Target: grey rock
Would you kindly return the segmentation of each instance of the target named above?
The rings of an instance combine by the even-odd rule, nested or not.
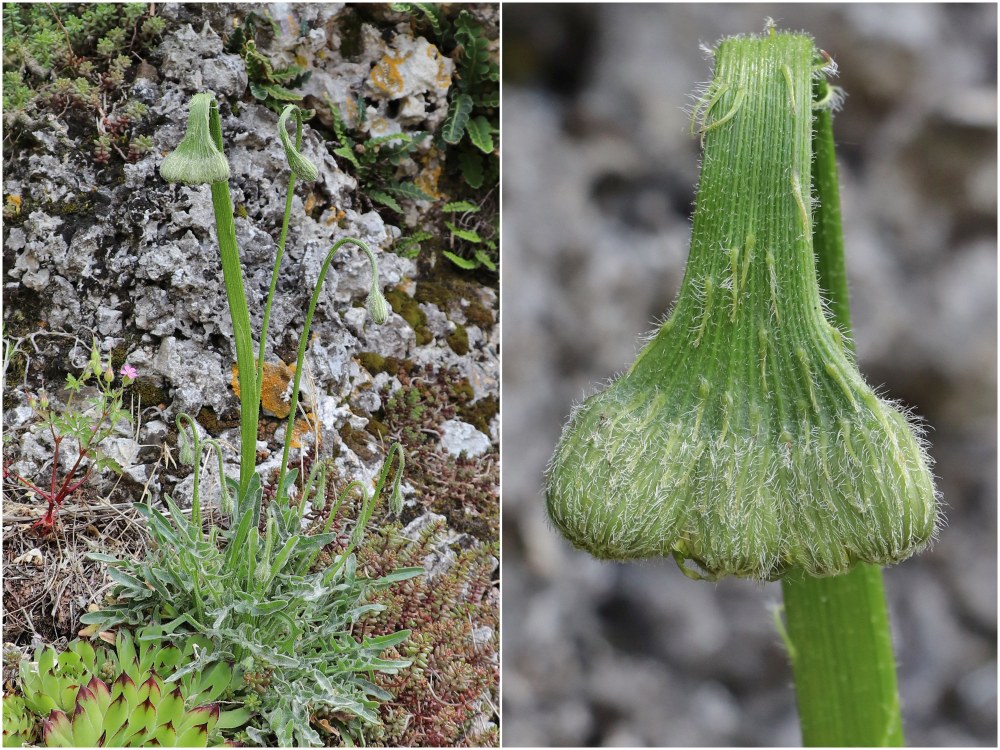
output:
[[[122,327],[122,312],[105,306],[99,306],[97,309],[97,323],[98,329],[103,335],[108,336],[121,331]]]
[[[471,425],[458,419],[451,419],[442,423],[440,427],[441,431],[440,446],[449,454],[456,457],[463,454],[471,458],[479,456],[490,450],[492,444],[490,438]]]
[[[179,82],[186,91],[195,92],[209,89],[219,97],[241,96],[247,85],[247,76],[243,60],[237,55],[223,53],[223,41],[206,22],[199,34],[189,24],[168,35],[160,47],[163,57],[160,70],[165,79]]]

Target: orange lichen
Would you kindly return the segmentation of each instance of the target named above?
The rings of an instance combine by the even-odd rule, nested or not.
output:
[[[344,101],[343,109],[345,120],[351,123],[356,127],[359,119],[359,112],[357,102],[352,98],[348,98]]]
[[[329,217],[325,220],[327,225],[339,224],[340,221],[346,217],[346,212],[338,208],[334,208],[330,213]]]
[[[428,57],[437,62],[436,85],[443,90],[450,88],[452,81],[452,77],[447,65],[446,59],[439,51],[435,45],[429,44],[427,48],[427,53]]]
[[[370,74],[370,82],[373,87],[388,94],[393,95],[401,93],[404,87],[404,79],[399,69],[399,65],[406,61],[412,53],[394,57],[387,53],[372,70]]]
[[[302,439],[308,435],[313,434],[313,423],[315,416],[310,412],[304,418],[299,418],[295,421],[290,444],[290,448],[302,448]],[[322,433],[316,430],[315,437],[318,443],[317,447],[320,447],[322,440]]]
[[[443,197],[439,190],[439,182],[442,170],[441,164],[435,159],[428,162],[424,168],[414,179],[414,184],[431,198],[435,200]]]
[[[290,411],[290,403],[285,399],[285,395],[289,390],[289,383],[295,371],[295,365],[289,366],[279,360],[277,363],[264,363],[261,394],[261,406],[268,412],[280,418],[287,417]],[[240,392],[238,378],[238,367],[235,363],[232,367],[231,384],[236,395],[240,398]]]

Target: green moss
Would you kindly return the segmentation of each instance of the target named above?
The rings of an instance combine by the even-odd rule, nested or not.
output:
[[[419,306],[418,301],[408,295],[400,289],[394,289],[384,295],[394,311],[405,319],[416,334],[416,342],[418,346],[426,345],[432,341],[433,337],[427,325],[426,316]]]
[[[386,439],[389,431],[388,425],[381,421],[373,417],[370,417],[366,430],[380,440]]]
[[[490,310],[483,305],[476,299],[469,300],[469,305],[465,310],[466,319],[469,324],[480,328],[485,331],[493,327],[495,322]]]
[[[114,347],[111,351],[111,366],[117,373],[125,362],[130,351],[126,344],[122,343]]]
[[[386,357],[374,352],[362,352],[356,356],[361,364],[370,374],[387,373],[394,376],[401,369],[409,373],[414,367],[414,363],[408,359],[403,360],[395,357]]]
[[[446,313],[454,306],[463,308],[467,323],[485,330],[492,328],[494,321],[493,315],[479,300],[479,285],[455,276],[447,276],[441,279],[419,281],[414,295],[415,302],[433,304]],[[461,305],[463,298],[467,303],[466,307]]]
[[[489,426],[492,419],[497,415],[499,407],[498,400],[495,396],[489,396],[478,401],[474,404],[467,404],[459,407],[458,412],[462,419],[471,424],[486,435],[490,434]]]
[[[447,336],[447,341],[450,347],[457,355],[462,356],[468,353],[469,349],[468,335],[465,327],[459,324],[454,331]]]
[[[364,460],[370,460],[374,458],[374,453],[370,446],[370,438],[365,430],[355,430],[348,422],[339,431],[340,436],[346,446]]]
[[[374,352],[362,352],[356,356],[361,365],[371,374],[375,374],[388,371],[387,363],[387,359],[391,359]]]
[[[130,387],[131,392],[138,396],[141,408],[145,408],[168,402],[167,394],[163,388],[155,384],[151,379],[140,377]]]

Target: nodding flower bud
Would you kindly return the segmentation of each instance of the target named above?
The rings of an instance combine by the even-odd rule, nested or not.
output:
[[[547,508],[554,525],[574,544],[601,558],[621,560],[662,556],[695,563],[709,578],[732,575],[772,581],[797,568],[813,576],[838,575],[860,562],[887,564],[900,561],[927,545],[938,522],[937,497],[922,440],[897,406],[878,397],[862,379],[843,335],[824,316],[815,269],[810,208],[812,91],[815,50],[809,36],[779,33],[768,37],[727,39],[717,48],[715,81],[700,109],[706,141],[688,264],[674,311],[623,376],[574,410],[547,470]]]
[[[228,180],[230,172],[226,158],[216,143],[211,131],[210,118],[214,118],[218,124],[218,111],[214,97],[207,93],[198,93],[191,99],[187,132],[181,142],[164,160],[160,168],[161,177],[167,182],[191,185],[204,184]]]
[[[388,320],[389,309],[388,302],[378,287],[375,279],[373,279],[372,287],[366,300],[366,308],[370,316],[375,324],[380,325],[384,324]]]
[[[288,164],[293,173],[299,178],[305,181],[315,181],[318,177],[318,168],[298,150],[301,148],[303,126],[301,110],[296,105],[288,105],[283,109],[278,121],[278,134],[283,146]],[[294,116],[296,127],[296,133],[295,142],[293,143],[287,130],[287,122],[290,116]]]
[[[392,491],[389,500],[389,508],[391,513],[397,516],[402,512],[403,506],[403,499],[401,489],[402,478],[405,470],[405,456],[401,443],[398,449],[399,461],[393,483]]]
[[[389,306],[387,301],[380,289],[380,283],[378,265],[375,255],[365,243],[358,242],[357,244],[368,257],[371,267],[371,284],[369,293],[366,300],[366,309],[375,324],[382,325],[387,321],[389,314]]]

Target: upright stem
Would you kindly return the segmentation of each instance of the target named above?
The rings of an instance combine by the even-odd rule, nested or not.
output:
[[[241,498],[246,494],[256,466],[256,443],[259,412],[259,393],[247,301],[244,292],[242,268],[236,239],[232,203],[227,181],[223,180],[211,183],[211,191],[226,292],[233,326],[236,349],[241,408],[241,443],[239,493]],[[210,129],[213,140],[220,153],[224,153],[221,126],[217,108],[213,103],[210,118]]]
[[[861,563],[845,575],[827,578],[811,578],[800,574],[782,579],[786,617],[803,741],[806,746],[903,746],[903,735],[892,646],[881,568]],[[813,134],[813,182],[819,203],[814,219],[814,245],[819,286],[830,307],[831,320],[845,333],[845,341],[849,340],[851,326],[844,260],[837,175],[830,110],[821,110],[816,116]],[[822,98],[826,84],[823,80],[818,98]]]

